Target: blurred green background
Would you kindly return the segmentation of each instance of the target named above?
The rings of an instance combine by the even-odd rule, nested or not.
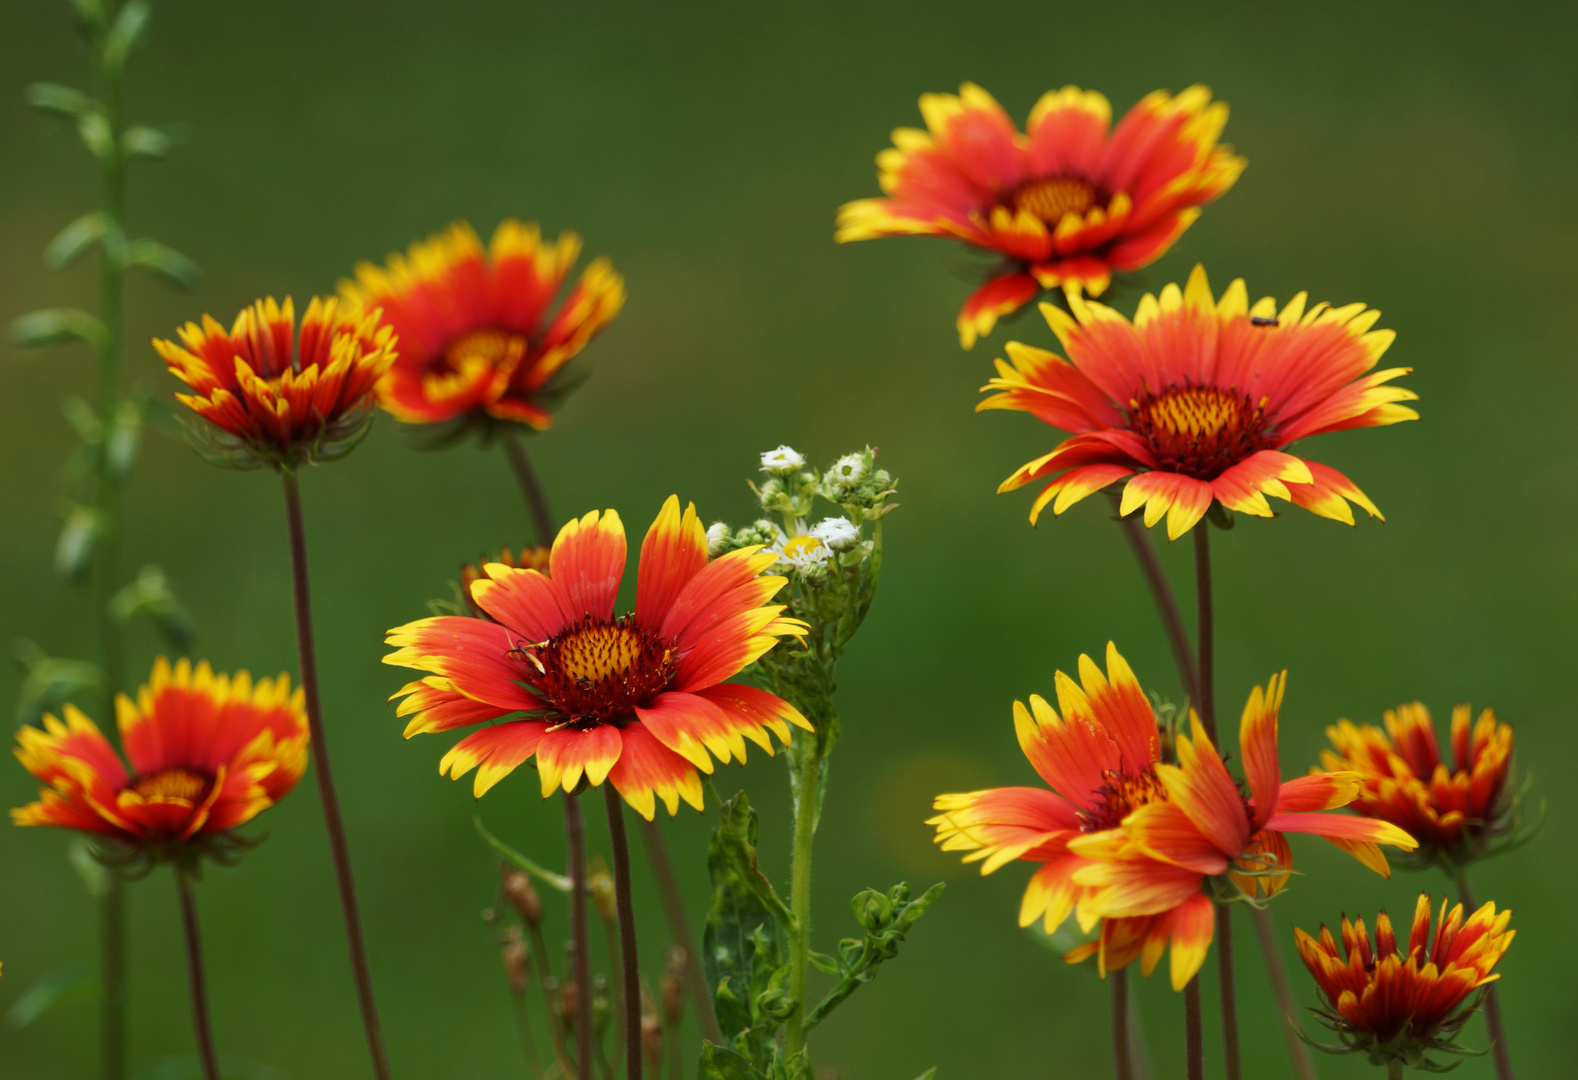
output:
[[[1012,735],[1009,705],[1115,638],[1147,686],[1178,697],[1171,661],[1130,555],[1097,500],[1031,530],[1027,494],[994,495],[996,482],[1058,437],[1026,415],[971,413],[1002,341],[1052,342],[1036,316],[1001,329],[967,355],[957,348],[958,249],[938,240],[833,245],[835,207],[877,191],[872,160],[894,126],[918,124],[917,94],[978,80],[1021,120],[1041,91],[1071,82],[1105,91],[1119,112],[1150,90],[1205,81],[1234,109],[1226,134],[1251,165],[1148,277],[1157,286],[1203,260],[1219,288],[1243,274],[1253,293],[1372,303],[1400,336],[1387,361],[1415,367],[1423,422],[1322,438],[1305,451],[1350,473],[1388,515],[1352,529],[1298,511],[1218,537],[1220,701],[1230,717],[1255,681],[1291,668],[1282,738],[1287,771],[1313,763],[1325,724],[1422,697],[1443,721],[1453,702],[1493,703],[1517,728],[1521,760],[1551,804],[1545,831],[1530,848],[1477,870],[1480,895],[1514,907],[1519,939],[1501,969],[1513,1058],[1525,1076],[1552,1076],[1572,1050],[1578,932],[1566,905],[1578,878],[1567,782],[1578,756],[1567,678],[1575,641],[1572,264],[1578,99],[1570,12],[1463,4],[836,4],[158,2],[150,47],[132,60],[126,106],[133,121],[183,124],[191,139],[168,162],[134,169],[129,226],[191,255],[209,276],[190,297],[135,279],[129,295],[127,385],[165,396],[175,385],[143,342],[206,310],[227,321],[256,295],[326,292],[351,268],[464,216],[485,233],[508,214],[578,231],[628,277],[629,306],[582,359],[594,376],[532,448],[560,513],[617,506],[637,537],[670,491],[695,500],[706,519],[748,520],[755,453],[787,441],[821,462],[870,441],[902,484],[881,595],[841,674],[844,723],[817,854],[817,937],[825,950],[854,928],[846,898],[865,885],[950,883],[901,956],[816,1034],[817,1063],[846,1077],[1109,1076],[1104,988],[1015,929],[1025,865],[985,878],[934,851],[922,822],[935,792],[1032,780]],[[528,522],[501,455],[471,446],[425,453],[387,417],[351,459],[304,475],[326,708],[396,1076],[472,1080],[523,1076],[497,951],[480,919],[497,880],[471,816],[545,860],[562,859],[558,806],[541,804],[527,772],[482,801],[435,773],[448,736],[403,741],[388,696],[405,677],[380,663],[382,630],[424,614],[467,556],[528,538]],[[200,891],[220,1050],[304,1079],[367,1075],[319,810],[310,782],[258,824],[271,836],[238,870],[211,870]],[[223,669],[295,670],[278,481],[211,468],[179,441],[152,434],[127,501],[126,568],[162,564],[202,630],[198,651]],[[90,164],[70,130],[24,109],[20,91],[33,79],[82,84],[86,67],[62,0],[6,0],[0,27],[0,316],[93,299],[91,269],[46,273],[39,250],[95,198]],[[55,656],[92,655],[85,597],[50,574],[64,462],[75,443],[58,403],[90,389],[83,349],[26,356],[7,344],[0,368],[0,610],[5,638],[29,637]],[[0,1010],[50,970],[95,959],[96,912],[64,858],[65,834],[0,827]],[[163,872],[132,890],[131,1052],[138,1067],[192,1053],[173,887]],[[1435,874],[1382,880],[1313,839],[1295,846],[1304,872],[1274,910],[1284,932],[1444,890]],[[65,1005],[20,1032],[0,1023],[0,1076],[41,1080],[92,1075],[94,1008]],[[1289,1076],[1247,927],[1240,936],[1247,1076]],[[767,864],[787,879],[784,766],[759,754],[718,778],[762,806]],[[1180,1004],[1158,977],[1142,993],[1157,1077],[1182,1076]],[[704,906],[707,819],[686,809],[668,832],[697,918]],[[666,933],[637,854],[646,969],[656,969]],[[36,786],[17,766],[0,766],[0,802],[19,806]],[[158,643],[138,626],[128,672],[144,673]],[[1365,1075],[1361,1060],[1321,1060],[1324,1077]],[[1214,1018],[1208,1013],[1209,1070],[1221,1068]],[[13,701],[20,675],[3,668],[0,701]],[[1164,553],[1183,584],[1188,550]],[[1458,1075],[1491,1076],[1488,1059],[1473,1059]]]

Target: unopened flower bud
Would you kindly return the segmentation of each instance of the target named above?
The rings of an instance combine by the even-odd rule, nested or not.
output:
[[[709,558],[717,558],[732,548],[731,532],[726,522],[718,521],[709,526],[706,532],[706,539]]]
[[[531,928],[535,928],[541,924],[543,911],[540,899],[527,874],[521,870],[503,867],[503,890],[507,899],[523,921]]]
[[[574,1034],[579,1004],[579,988],[573,980],[568,980],[557,987],[554,997],[558,1021],[563,1031]]]
[[[778,448],[761,454],[761,471],[778,476],[787,476],[799,470],[805,463],[804,456],[786,445],[780,445]]]
[[[528,948],[518,928],[512,926],[507,929],[502,950],[502,960],[509,983],[511,992],[516,998],[524,995],[529,985],[530,975],[530,956]]]
[[[847,517],[825,518],[810,530],[809,535],[819,540],[834,552],[842,552],[853,548],[860,538],[860,530]]]

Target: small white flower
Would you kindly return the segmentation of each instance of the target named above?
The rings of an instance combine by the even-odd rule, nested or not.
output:
[[[825,519],[811,529],[809,535],[819,540],[833,551],[840,552],[851,549],[860,539],[860,530],[845,517],[834,517]]]
[[[825,562],[831,557],[832,552],[823,540],[814,535],[806,534],[779,540],[771,548],[779,557],[779,565],[785,564],[798,568],[805,568]]]
[[[862,482],[866,478],[867,466],[864,454],[852,453],[840,458],[828,472],[833,482],[846,487],[852,487]]]
[[[709,526],[706,532],[706,538],[709,557],[715,558],[724,553],[731,540],[730,529],[726,523],[719,521]]]
[[[799,470],[806,463],[803,455],[786,445],[780,445],[777,449],[761,453],[761,471],[776,475],[787,476]]]

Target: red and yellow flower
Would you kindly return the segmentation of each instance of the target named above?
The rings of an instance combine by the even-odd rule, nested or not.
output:
[[[474,793],[478,796],[534,756],[544,796],[609,781],[633,808],[651,820],[657,795],[674,815],[681,797],[700,810],[703,796],[698,771],[712,773],[714,755],[723,762],[746,759],[745,738],[773,753],[769,731],[788,744],[791,724],[812,730],[805,718],[789,703],[761,689],[725,681],[775,646],[781,636],[803,634],[806,626],[767,602],[787,579],[761,575],[778,557],[753,545],[709,561],[705,533],[692,504],[681,515],[678,498],[670,496],[642,542],[634,612],[615,617],[613,609],[627,559],[624,527],[615,511],[593,512],[564,526],[551,549],[548,572],[489,563],[470,593],[489,619],[443,616],[420,620],[389,631],[387,642],[400,648],[384,661],[431,673],[401,689],[399,715],[411,715],[405,736],[489,723],[454,746],[440,762],[440,772],[457,780],[475,767]]]
[[[497,557],[492,559],[484,557],[473,563],[463,564],[460,571],[460,590],[463,598],[472,615],[479,618],[491,618],[472,597],[472,586],[477,581],[487,578],[485,567],[491,563],[497,563],[512,569],[531,569],[548,574],[551,566],[551,549],[544,545],[524,545],[517,553],[507,546],[502,547]]]
[[[1002,493],[1050,477],[1029,512],[1032,524],[1049,503],[1055,515],[1114,483],[1124,482],[1120,514],[1143,510],[1147,528],[1165,517],[1170,540],[1185,534],[1216,502],[1231,511],[1270,518],[1268,495],[1292,502],[1322,516],[1354,524],[1350,501],[1379,518],[1376,506],[1340,471],[1284,452],[1296,440],[1344,429],[1387,425],[1418,418],[1416,410],[1398,403],[1418,398],[1411,390],[1387,384],[1411,369],[1372,370],[1396,336],[1391,330],[1371,330],[1380,313],[1356,303],[1333,309],[1323,302],[1307,308],[1303,292],[1279,310],[1269,296],[1250,306],[1243,279],[1235,280],[1216,301],[1202,267],[1196,266],[1183,291],[1174,284],[1141,299],[1132,322],[1111,309],[1070,293],[1071,314],[1046,303],[1041,308],[1069,358],[1013,341],[1006,348],[1013,365],[997,360],[998,375],[982,389],[997,392],[977,408],[1022,410],[1073,435],[1015,472],[998,488]]]
[[[1351,770],[1362,777],[1362,788],[1350,808],[1364,815],[1394,823],[1421,841],[1421,857],[1446,862],[1455,874],[1463,865],[1487,853],[1492,843],[1508,834],[1515,794],[1509,782],[1514,746],[1512,726],[1499,722],[1489,707],[1471,724],[1471,710],[1465,703],[1454,708],[1450,732],[1455,767],[1450,769],[1441,757],[1430,712],[1422,703],[1415,702],[1384,712],[1385,730],[1342,720],[1326,732],[1336,751],[1321,752],[1325,768]]]
[[[1173,97],[1160,90],[1139,101],[1111,132],[1111,107],[1103,95],[1071,86],[1044,94],[1031,112],[1023,135],[1000,105],[981,87],[965,82],[959,95],[925,94],[919,104],[929,131],[901,127],[893,132],[894,146],[878,155],[879,183],[887,197],[851,201],[839,210],[839,242],[899,235],[949,236],[1002,256],[1003,266],[965,302],[957,322],[964,348],[990,332],[999,318],[1031,302],[1043,288],[1069,287],[1100,296],[1114,273],[1137,270],[1160,258],[1209,203],[1231,188],[1247,162],[1218,141],[1229,111],[1201,85]]]
[[[1377,843],[1412,848],[1412,839],[1391,824],[1316,812],[1348,803],[1358,789],[1353,774],[1318,774],[1282,783],[1277,763],[1276,724],[1284,680],[1273,679],[1268,694],[1257,687],[1246,707],[1241,737],[1251,797],[1243,797],[1196,718],[1191,737],[1176,738],[1177,766],[1163,761],[1154,711],[1127,664],[1109,643],[1107,676],[1085,655],[1079,660],[1083,689],[1059,671],[1055,680],[1062,717],[1040,697],[1014,710],[1021,748],[1051,789],[1009,788],[938,797],[933,823],[943,850],[969,850],[988,873],[1017,858],[1042,863],[1021,902],[1021,926],[1040,920],[1050,933],[1072,912],[1087,932],[1101,926],[1096,940],[1068,954],[1071,963],[1095,954],[1102,974],[1139,959],[1148,976],[1170,944],[1173,988],[1181,990],[1202,964],[1215,930],[1207,879],[1229,877],[1250,897],[1275,894],[1293,866],[1285,832],[1322,834],[1383,874],[1388,870]]]
[[[348,312],[336,298],[312,298],[296,338],[293,304],[288,296],[282,306],[271,297],[244,308],[228,332],[206,313],[201,326],[190,322],[177,331],[182,344],[156,338],[152,343],[170,370],[194,392],[175,397],[211,425],[207,440],[227,464],[249,467],[265,464],[285,468],[339,456],[353,447],[375,412],[374,389],[395,361],[396,340],[390,327],[381,323],[379,311]]]
[[[246,671],[216,675],[205,661],[195,667],[184,657],[173,666],[160,656],[135,701],[123,694],[117,698],[117,718],[126,763],[89,718],[71,704],[64,706],[64,721],[46,714],[43,728],[22,727],[15,753],[26,769],[46,785],[37,801],[10,811],[15,824],[64,827],[124,841],[137,848],[167,851],[228,833],[279,801],[295,787],[307,765],[308,730],[301,689],[291,690],[288,675],[253,682]]]
[[[1383,911],[1377,915],[1373,945],[1362,920],[1341,922],[1342,953],[1329,930],[1322,925],[1319,940],[1296,928],[1295,937],[1298,952],[1316,981],[1325,1007],[1317,1015],[1343,1039],[1343,1050],[1368,1053],[1373,1064],[1385,1064],[1395,1060],[1419,1068],[1429,1051],[1462,1052],[1452,1040],[1476,1007],[1463,1005],[1471,993],[1501,978],[1492,972],[1517,933],[1508,929],[1511,913],[1488,902],[1465,920],[1463,906],[1442,903],[1431,941],[1431,898],[1419,896],[1406,949],[1400,950],[1391,922]]]
[[[391,255],[383,268],[364,261],[355,268],[356,281],[341,282],[342,297],[356,305],[381,308],[401,340],[400,357],[378,388],[382,406],[402,421],[421,424],[492,417],[546,430],[551,424],[564,366],[617,315],[625,300],[624,281],[606,258],[593,261],[554,313],[554,302],[579,255],[582,243],[576,233],[562,232],[557,242],[543,242],[537,225],[507,219],[496,228],[487,251],[465,221],[411,245],[406,256]]]

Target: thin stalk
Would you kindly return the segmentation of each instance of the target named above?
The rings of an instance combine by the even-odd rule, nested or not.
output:
[[[639,959],[631,891],[629,851],[624,818],[623,800],[611,782],[604,785],[611,845],[622,958],[624,1036],[626,1052],[626,1077],[630,1080],[642,1080],[643,1052],[641,1034],[641,999],[638,967]]]
[[[561,1026],[558,1021],[555,999],[555,984],[550,959],[539,923],[527,926],[532,944],[539,958],[539,985],[543,993],[545,1012],[553,1046],[558,1063],[566,1077],[573,1075],[575,1071],[564,1046]]]
[[[1251,907],[1249,912],[1267,968],[1269,978],[1280,1014],[1281,1026],[1287,1050],[1299,1080],[1316,1080],[1317,1076],[1314,1063],[1308,1047],[1298,1036],[1294,1019],[1299,1012],[1281,956],[1273,919],[1270,910]]]
[[[101,1007],[100,1080],[121,1080],[125,1072],[126,949],[125,883],[117,873],[107,873],[108,885],[101,902]]]
[[[195,1035],[200,1059],[205,1080],[221,1080],[210,1024],[202,947],[196,904],[190,874],[178,864],[175,870],[185,941]]]
[[[1492,1042],[1491,1051],[1498,1080],[1513,1080],[1514,1074],[1506,1041],[1505,1032],[1496,985],[1492,983],[1488,986],[1484,1006],[1484,1010],[1488,1032]],[[1477,907],[1466,869],[1457,875],[1456,884],[1460,899],[1468,915]]]
[[[1203,1055],[1203,1045],[1201,1021],[1201,1006],[1198,976],[1194,976],[1184,988],[1186,1054],[1186,1080],[1204,1080]]]
[[[1216,934],[1221,1010],[1224,1043],[1226,1080],[1241,1080],[1242,1074],[1236,1001],[1236,985],[1232,931],[1232,908],[1228,905],[1217,905],[1216,910]]]
[[[549,508],[543,488],[522,441],[513,430],[507,430],[499,437],[521,490],[534,524],[539,545],[551,545],[555,537],[554,520]]]
[[[1198,668],[1197,685],[1200,719],[1213,743],[1217,741],[1214,702],[1214,612],[1208,523],[1202,520],[1194,529],[1198,621],[1197,644]]]
[[[321,709],[312,621],[306,546],[298,480],[293,471],[282,471],[291,555],[295,617],[302,688],[307,710],[314,769],[324,814],[348,940],[352,969],[374,1074],[377,1080],[389,1080],[390,1072],[375,1001],[343,821],[333,779]]]
[[[794,793],[795,819],[792,862],[791,909],[795,922],[789,933],[790,957],[790,994],[796,1005],[786,1024],[786,1054],[791,1055],[801,1052],[805,1046],[806,997],[811,935],[811,861],[816,818],[816,800],[822,766],[817,737],[811,733],[796,732],[795,739],[804,743],[799,764],[798,788]]]
[[[612,995],[613,1027],[616,1032],[624,1032],[627,1003],[625,999],[622,952],[623,948],[621,930],[617,916],[613,924],[602,920],[604,928],[611,979],[616,989]],[[605,1075],[611,1078],[615,1075],[615,1070],[604,1060]],[[600,1044],[599,1049],[600,1058],[604,1057]],[[616,883],[616,906],[617,902],[617,887]]]
[[[1402,1080],[1403,1074],[1403,1068],[1401,1060],[1394,1058],[1388,1063],[1387,1072],[1388,1080]]]
[[[1185,693],[1191,702],[1198,701],[1197,673],[1187,632],[1175,596],[1149,537],[1138,515],[1118,518],[1150,589],[1170,645]],[[1114,513],[1118,510],[1118,498],[1113,496]]]
[[[514,1015],[519,1037],[529,1070],[534,1080],[540,1080],[543,1074],[531,1027],[529,1014],[526,1004],[526,998],[524,994],[518,995],[511,994]]]
[[[685,1052],[680,1023],[676,1023],[669,1026],[666,1031],[669,1051],[669,1065],[668,1072],[669,1080],[684,1080],[685,1066]]]
[[[656,880],[673,940],[686,953],[686,978],[704,1037],[716,1045],[723,1045],[723,1037],[717,1021],[713,1002],[708,992],[699,952],[689,925],[682,896],[667,851],[661,828],[657,820],[638,819],[638,828],[642,834],[649,863]]]
[[[1111,1031],[1114,1062],[1114,1072],[1116,1080],[1134,1080],[1131,1059],[1131,1042],[1129,1028],[1129,1004],[1127,968],[1121,968],[1108,974],[1111,998]]]
[[[575,1028],[577,1043],[576,1065],[579,1080],[593,1080],[593,1036],[592,993],[586,901],[587,897],[584,822],[577,794],[566,793],[564,798],[567,841],[571,882],[571,898],[577,1014]]]

